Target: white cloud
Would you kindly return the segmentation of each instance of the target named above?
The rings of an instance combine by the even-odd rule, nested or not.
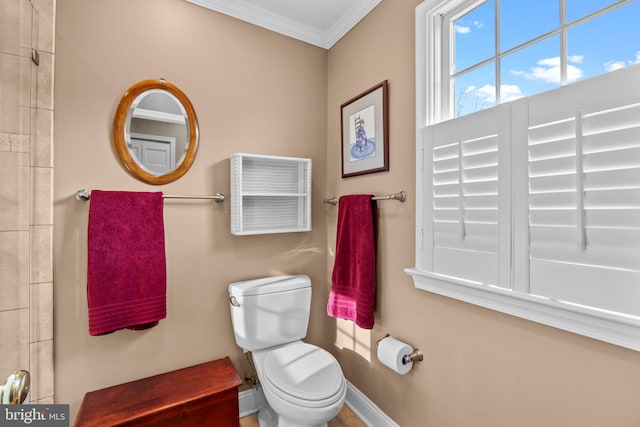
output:
[[[625,67],[626,65],[625,61],[610,61],[606,63],[605,62],[604,67],[606,72],[613,71],[620,69]]]
[[[582,55],[571,55],[573,56],[568,56],[568,62],[572,62],[577,64],[581,64],[583,62],[584,58],[584,56]],[[558,61],[559,63],[559,57],[557,57]]]
[[[501,85],[501,96],[502,102],[507,102],[512,101],[519,98],[522,98],[524,95],[522,91],[518,85],[508,85],[504,84],[506,85]]]
[[[555,68],[560,66],[560,58],[558,57],[551,57],[553,58],[548,58],[540,59],[537,63],[538,65]]]
[[[488,84],[481,87],[471,86],[468,87],[463,90],[463,96],[465,97],[476,98],[484,103],[496,103],[496,89],[495,85],[490,85]],[[518,85],[505,85],[500,86],[502,102],[508,102],[523,97],[524,95]]]
[[[603,64],[605,72],[614,71],[623,68],[628,65],[631,65],[640,63],[640,51],[636,51],[634,60],[626,60],[628,61],[620,60],[612,60],[607,62]]]
[[[484,101],[486,102],[495,103],[496,99],[495,94],[495,86],[493,85],[485,85],[475,90],[475,94]]]
[[[530,80],[539,80],[550,83],[561,84],[560,57],[553,57],[539,60],[536,67],[532,67],[529,71],[512,70],[511,73],[514,75],[523,77]],[[568,57],[567,72],[567,82],[569,83],[580,79],[584,74],[583,70],[570,63],[581,64],[584,58],[585,57],[579,55],[576,55]]]
[[[470,34],[472,30],[472,27],[478,30],[484,28],[484,23],[478,20],[474,20],[469,22],[458,21],[456,22],[460,22],[455,24],[454,27],[455,32],[459,34]]]

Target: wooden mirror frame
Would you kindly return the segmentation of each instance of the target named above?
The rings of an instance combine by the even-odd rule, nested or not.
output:
[[[125,168],[135,177],[150,184],[159,185],[173,182],[182,176],[189,170],[195,159],[199,141],[199,134],[197,117],[194,109],[188,97],[176,86],[162,79],[157,80],[151,79],[136,83],[125,92],[116,110],[113,128],[116,152]],[[125,133],[126,121],[129,110],[137,97],[146,91],[153,89],[163,89],[175,96],[183,106],[187,114],[189,137],[188,148],[182,162],[176,169],[169,173],[161,175],[155,175],[143,169],[129,151]]]

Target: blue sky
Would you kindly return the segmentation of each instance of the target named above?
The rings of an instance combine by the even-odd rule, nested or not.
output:
[[[635,63],[640,61],[640,0],[634,1],[606,14],[596,17],[569,30],[567,36],[568,59],[567,64],[567,83],[590,77]],[[501,100],[507,101],[560,86],[560,36],[556,35],[504,57],[501,62]],[[500,49],[504,52],[522,43],[558,28],[560,21],[559,0],[500,0]],[[455,71],[459,72],[494,55],[495,18],[494,13],[495,0],[490,0],[455,21]],[[495,64],[492,63],[458,77],[455,91],[457,115],[466,113],[495,104]],[[571,23],[614,3],[618,0],[567,0],[567,22]]]

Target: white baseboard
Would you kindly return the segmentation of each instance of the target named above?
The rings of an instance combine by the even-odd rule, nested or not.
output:
[[[240,418],[256,413],[263,407],[265,403],[265,399],[262,391],[259,385],[257,387],[242,391],[238,393],[239,406],[239,410]]]
[[[368,427],[400,427],[390,418],[378,407],[353,385],[347,381],[347,393],[345,403]],[[259,387],[239,392],[239,408],[240,418],[258,412],[265,402],[264,396],[261,390]]]
[[[347,394],[345,404],[369,427],[398,427],[400,426],[389,417],[375,404],[351,383],[347,381]]]

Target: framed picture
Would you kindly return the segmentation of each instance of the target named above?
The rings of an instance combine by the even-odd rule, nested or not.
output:
[[[342,157],[342,178],[385,171],[389,170],[388,110],[387,103],[387,79],[381,83],[373,87],[341,105]]]

